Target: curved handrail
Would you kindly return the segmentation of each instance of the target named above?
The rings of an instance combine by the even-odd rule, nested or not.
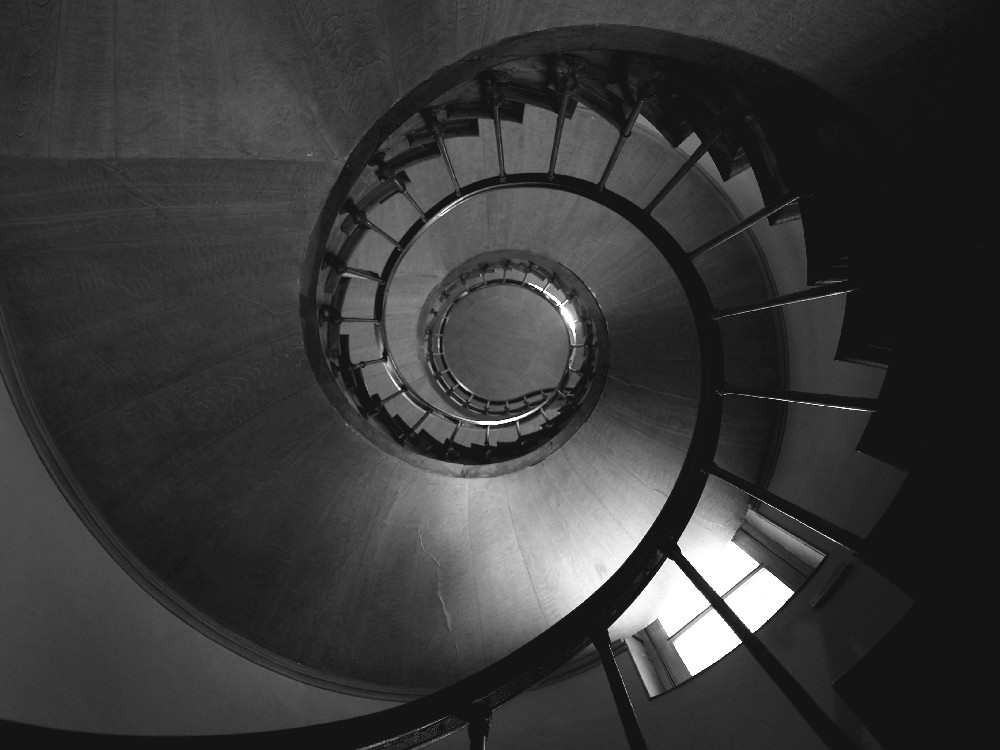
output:
[[[522,417],[550,405],[561,395],[568,400],[581,401],[590,385],[581,389],[579,383],[569,388],[569,381],[575,375],[583,375],[586,369],[592,372],[596,364],[593,357],[596,333],[591,337],[591,323],[585,310],[577,310],[574,291],[563,288],[557,275],[549,272],[536,263],[514,259],[476,265],[476,274],[469,268],[450,280],[446,278],[437,299],[425,317],[424,347],[428,369],[448,398],[463,408],[491,416],[498,413]],[[539,389],[506,399],[490,399],[476,395],[448,366],[444,350],[444,333],[451,310],[460,301],[480,289],[506,285],[532,290],[544,299],[560,316],[565,326],[569,345],[561,377],[554,386]],[[585,350],[583,367],[572,368],[579,349]],[[508,276],[512,269],[525,275],[521,282]],[[486,278],[486,274],[499,268],[503,271],[499,278]],[[585,343],[579,343],[580,337],[575,329],[578,324],[582,326]],[[563,296],[562,300],[548,289],[553,287]],[[470,285],[467,279],[478,275],[479,280]],[[538,277],[538,281],[527,281],[531,273]],[[446,309],[438,310],[438,304],[446,304]],[[521,404],[520,408],[510,408],[512,404]],[[442,370],[437,361],[446,366]],[[460,286],[460,291],[453,293]]]
[[[590,597],[558,623],[499,662],[429,697],[370,716],[357,717],[331,725],[279,733],[322,736],[335,727],[338,741],[346,741],[352,746],[412,747],[482,717],[529,686],[608,627],[638,595],[668,556],[682,561],[676,542],[694,511],[709,475],[715,471],[714,458],[721,426],[723,393],[740,394],[726,390],[722,369],[722,341],[715,311],[690,254],[685,254],[650,213],[605,190],[603,178],[599,186],[552,172],[506,175],[501,160],[500,175],[460,189],[462,194],[454,196],[454,206],[483,189],[501,189],[497,186],[519,180],[524,185],[567,190],[597,200],[629,221],[652,241],[674,269],[691,308],[699,344],[701,375],[697,417],[688,453],[662,511],[625,563]],[[311,251],[304,264],[301,309],[308,353],[323,388],[336,404],[333,372],[322,373],[322,350],[318,347],[319,311],[314,295],[327,236],[361,169],[383,140],[413,112],[423,108],[464,77],[490,68],[503,56],[498,46],[453,65],[403,98],[358,143],[334,187],[311,237]],[[504,59],[511,59],[545,40],[547,51],[568,51],[588,40],[574,30],[561,38],[557,33],[537,35],[515,46]],[[428,223],[422,218],[410,231],[417,233]],[[750,645],[754,636],[740,632],[740,637]],[[805,717],[813,724],[823,722],[813,714]],[[648,41],[641,31],[633,38]],[[615,30],[607,30],[609,38],[617,38]],[[773,676],[776,669],[772,663],[766,667]],[[758,657],[758,642],[752,652]],[[502,146],[497,147],[502,161]]]
[[[387,747],[412,747],[466,723],[475,710],[492,710],[535,682],[589,642],[597,630],[614,622],[640,593],[666,558],[665,550],[676,542],[694,511],[708,477],[706,468],[714,456],[721,426],[722,399],[717,386],[722,384],[722,349],[721,336],[708,292],[688,255],[655,219],[627,199],[579,178],[556,174],[551,180],[545,172],[487,178],[464,188],[461,195],[449,196],[428,212],[429,219],[415,222],[399,244],[411,244],[437,218],[466,200],[490,190],[520,187],[563,190],[594,200],[631,223],[651,241],[675,272],[692,310],[699,346],[702,376],[697,416],[689,450],[676,481],[658,518],[625,563],[586,601],[550,629],[516,651],[482,671],[428,697],[377,714],[338,722],[338,731],[358,740],[357,748],[395,737]],[[467,711],[457,711],[455,706],[468,706]],[[395,273],[398,263],[389,267]],[[288,730],[293,733],[309,730]]]
[[[356,221],[346,240],[352,251],[359,243],[359,234],[373,229],[394,244],[393,249],[379,274],[372,319],[342,319],[328,306],[321,309],[323,324],[339,326],[342,321],[373,323],[380,355],[379,360],[396,390],[386,398],[401,397],[425,415],[420,421],[431,415],[455,427],[452,437],[441,450],[446,453],[454,444],[454,438],[460,426],[485,431],[485,447],[489,448],[489,430],[524,424],[538,415],[545,417],[543,426],[554,422],[556,418],[546,415],[545,410],[557,403],[571,373],[565,372],[555,390],[542,402],[514,416],[492,419],[480,419],[450,413],[432,404],[413,390],[406,381],[392,353],[384,324],[389,289],[399,267],[416,242],[440,219],[468,200],[494,190],[529,187],[564,190],[601,201],[612,194],[584,181],[566,183],[561,179],[551,179],[546,175],[508,175],[501,177],[489,178],[465,187],[460,193],[452,193],[422,213],[397,242],[369,222],[359,205],[373,202],[378,199],[369,197],[357,203],[345,203]],[[369,404],[369,393],[355,400],[355,405],[365,416],[376,416],[382,412],[387,399],[378,399]],[[331,267],[333,272],[344,273],[349,258],[331,257],[329,251],[325,251],[320,262]],[[400,429],[393,439],[404,443],[415,431],[415,427]],[[594,376],[592,376],[575,404],[586,404]],[[570,419],[572,410],[560,409],[559,419]],[[490,454],[474,458],[490,460]],[[379,196],[377,186],[371,193]],[[333,338],[334,334],[328,331],[327,338]],[[324,290],[332,285],[327,281]],[[528,445],[533,451],[537,445]]]

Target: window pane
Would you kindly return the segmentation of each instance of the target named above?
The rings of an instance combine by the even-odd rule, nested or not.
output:
[[[710,605],[689,580],[680,573],[679,569],[674,568],[671,572],[672,576],[670,590],[664,606],[658,613],[658,618],[667,634],[672,636]],[[699,562],[698,569],[717,593],[723,594],[758,566],[758,563],[736,544],[729,542],[715,557]]]
[[[766,569],[761,569],[727,598],[726,602],[747,626],[751,631],[755,631],[776,613],[793,594],[792,590]]]
[[[674,640],[673,644],[692,676],[714,663],[739,645],[739,639],[716,612],[711,611]]]
[[[733,542],[728,542],[717,555],[704,562],[698,569],[701,574],[717,593],[723,594],[735,585],[758,566],[758,562]]]
[[[673,645],[693,676],[717,661],[739,645],[739,639],[716,612],[712,611],[673,640]],[[726,598],[726,602],[747,626],[751,631],[755,631],[765,622],[772,617],[793,594],[792,590],[765,569],[760,569],[742,585]]]
[[[659,619],[668,637],[673,635],[709,606],[708,602],[691,582],[675,567],[671,572],[673,576],[670,580],[670,587],[664,604],[659,611]]]

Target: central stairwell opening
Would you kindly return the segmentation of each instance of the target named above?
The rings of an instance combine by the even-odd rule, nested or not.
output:
[[[791,408],[873,413],[879,402],[869,396],[790,390],[788,361],[804,355],[785,350],[803,337],[786,329],[785,307],[819,305],[865,287],[845,258],[811,237],[821,236],[829,184],[825,181],[830,135],[842,138],[846,114],[815,91],[774,71],[751,70],[749,78],[734,74],[744,62],[735,54],[716,67],[652,54],[653,38],[633,30],[622,47],[578,49],[572,39],[535,34],[446,69],[395,105],[362,139],[330,194],[303,265],[301,311],[306,345],[317,380],[348,422],[380,448],[417,466],[465,477],[491,476],[541,462],[569,438],[601,398],[603,378],[640,369],[643,351],[630,350],[628,323],[602,305],[616,281],[667,304],[661,338],[649,345],[680,352],[681,367],[648,370],[663,388],[685,394],[688,432],[663,508],[638,546],[610,578],[554,626],[484,670],[415,703],[340,726],[360,746],[413,747],[467,723],[473,748],[485,746],[492,712],[590,646],[604,663],[630,746],[646,747],[613,657],[608,635],[665,564],[688,581],[735,634],[815,732],[831,747],[854,746],[855,741],[761,642],[683,552],[683,538],[709,482],[744,493],[754,510],[796,524],[845,551],[859,547],[858,535],[768,489]],[[535,290],[566,316],[570,355],[558,384],[502,399],[479,394],[451,371],[444,346],[447,312],[466,294],[511,283]],[[541,246],[524,247],[509,228],[532,201],[587,219],[605,255],[595,262],[594,249],[546,235]],[[728,212],[740,215],[722,186],[692,208],[672,199],[708,173],[698,164],[708,157],[720,185],[739,177],[753,185],[760,206],[707,236],[703,231]],[[808,286],[779,294],[768,263],[793,253],[808,258]],[[749,473],[727,464],[727,438],[758,440],[763,460]],[[807,242],[765,239],[766,251],[751,230],[801,221]],[[655,250],[660,268],[629,256],[639,243]],[[558,266],[582,274],[567,287],[559,281]],[[738,420],[750,414],[764,427],[742,432]],[[739,262],[756,264],[757,275],[739,273]],[[559,211],[541,222],[560,226]],[[539,253],[539,264],[523,259],[528,252]],[[557,200],[530,197],[543,191]]]

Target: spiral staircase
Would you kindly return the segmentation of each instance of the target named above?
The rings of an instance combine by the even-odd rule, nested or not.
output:
[[[927,271],[900,267],[899,241],[931,242],[912,227],[913,198],[899,171],[858,181],[875,148],[873,126],[891,129],[893,112],[872,105],[800,49],[765,55],[786,27],[715,26],[712,16],[591,8],[572,20],[560,4],[527,13],[460,10],[302,2],[144,8],[8,3],[3,8],[11,42],[7,151],[3,164],[2,306],[5,380],[46,468],[88,528],[141,586],[186,622],[246,658],[317,688],[400,703],[383,711],[273,735],[350,747],[450,746],[466,725],[474,747],[503,742],[490,717],[540,683],[553,692],[604,665],[629,747],[668,743],[632,705],[611,644],[648,624],[682,581],[691,581],[723,616],[814,741],[836,748],[873,744],[869,731],[768,640],[749,631],[699,574],[700,563],[730,538],[749,508],[786,521],[835,559],[889,579],[919,601],[921,580],[911,533],[939,474],[922,464],[935,442],[914,430],[925,384],[948,382],[913,346],[933,322],[911,296]],[[900,612],[867,635],[869,646],[836,662],[846,671],[900,620]],[[817,589],[839,585],[821,570],[796,600],[800,620]],[[844,32],[843,21],[812,8],[803,29]],[[560,346],[547,375],[528,384],[524,369]],[[499,370],[524,353],[509,386]]]

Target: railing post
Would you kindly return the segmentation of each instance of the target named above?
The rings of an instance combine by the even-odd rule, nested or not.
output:
[[[603,173],[598,185],[598,190],[603,190],[627,140],[631,136],[631,132],[645,102],[654,89],[651,84],[641,84],[637,90],[637,98],[631,111],[620,131],[618,139]]]
[[[830,748],[854,750],[857,746],[831,718],[826,714],[805,689],[785,668],[760,640],[742,621],[722,598],[683,555],[675,541],[662,550],[681,570],[709,602],[712,607],[735,633],[753,657],[792,704],[802,717]]]
[[[647,214],[651,214],[656,207],[676,186],[708,151],[722,135],[722,130],[719,130],[700,144],[687,160],[647,206],[644,210]]]
[[[489,103],[492,113],[497,151],[499,174],[499,180],[506,181],[505,161],[500,116],[500,109],[504,102],[504,95],[500,87],[503,78],[502,74],[496,73],[487,82]]]
[[[403,180],[399,175],[385,160],[385,153],[380,151],[373,156],[369,163],[375,170],[376,175],[380,181],[388,181],[394,186],[395,190],[406,198],[417,212],[421,219],[426,219],[425,212],[408,191]]]
[[[797,194],[793,194],[761,209],[730,229],[692,251],[688,255],[690,259],[694,260],[704,253],[732,239],[747,230],[755,224],[800,199]]]
[[[353,200],[349,199],[344,204],[342,208],[343,212],[348,214],[357,226],[362,226],[377,233],[393,245],[397,250],[401,247],[400,242],[389,235],[383,230],[368,219],[366,212],[356,205]]]
[[[576,75],[581,62],[573,57],[569,62],[569,68],[561,77],[557,85],[560,95],[560,104],[547,175],[549,180],[554,180],[556,166],[562,133],[568,109],[569,102],[578,85]]]
[[[609,634],[602,628],[592,639],[601,659],[616,705],[631,750],[648,750],[642,734],[623,680],[614,658],[611,648]]]
[[[454,194],[461,197],[462,191],[453,164],[444,139],[444,129],[441,123],[438,119],[436,111],[428,111],[423,114],[430,133],[434,139],[437,145],[441,156],[444,161],[455,190]]]
[[[791,305],[802,302],[816,300],[849,293],[858,289],[859,285],[853,282],[845,281],[811,288],[772,298],[763,302],[733,307],[717,310],[711,315],[714,320]]]
[[[762,503],[804,524],[815,531],[849,550],[856,552],[862,548],[863,542],[860,537],[787,500],[780,497],[712,463],[706,471]]]
[[[786,391],[758,388],[736,388],[727,384],[718,391],[720,396],[735,396],[831,408],[835,408],[849,411],[876,412],[878,408],[878,399],[872,398],[809,393],[796,391]]]
[[[470,744],[470,750],[486,750],[489,731],[492,713],[488,708],[475,706],[473,710],[474,712],[468,723],[468,732]]]

